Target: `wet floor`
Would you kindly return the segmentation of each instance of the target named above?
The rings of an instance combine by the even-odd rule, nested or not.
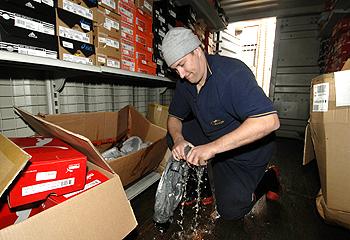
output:
[[[302,166],[303,141],[291,139],[279,138],[277,141],[277,151],[271,162],[278,165],[281,170],[282,195],[280,200],[276,202],[267,201],[264,197],[259,200],[249,215],[242,221],[224,221],[220,219],[213,221],[211,215],[213,209],[212,205],[200,207],[198,218],[196,224],[194,218],[196,209],[192,207],[185,207],[183,210],[183,219],[180,215],[180,208],[177,209],[174,216],[174,221],[166,232],[160,233],[155,227],[152,220],[155,190],[156,192],[157,182],[144,192],[131,201],[132,206],[139,225],[126,239],[129,240],[166,240],[170,239],[183,240],[189,239],[198,240],[221,240],[225,239],[230,240],[242,239],[263,240],[273,240],[278,239],[289,240],[319,240],[321,239],[350,240],[350,231],[341,227],[326,224],[317,212],[315,204],[315,198],[320,187],[317,166],[314,160],[306,166]],[[181,226],[177,224],[178,220],[183,220],[182,226],[185,230],[181,232]],[[194,231],[193,226],[198,224],[198,227]]]

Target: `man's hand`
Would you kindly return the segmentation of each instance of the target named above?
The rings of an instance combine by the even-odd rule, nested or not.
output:
[[[172,154],[175,159],[178,160],[186,160],[185,147],[188,145],[192,147],[193,145],[187,141],[182,138],[181,138],[174,140],[174,145],[172,150]]]
[[[208,161],[214,157],[216,153],[214,148],[211,144],[208,144],[204,145],[200,145],[192,148],[188,155],[187,156],[186,161],[189,163],[197,166],[206,165]]]

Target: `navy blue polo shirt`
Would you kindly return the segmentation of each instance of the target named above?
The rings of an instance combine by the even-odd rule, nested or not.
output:
[[[216,55],[207,55],[208,66],[210,70],[205,84],[197,94],[196,85],[192,84],[186,80],[181,80],[177,82],[175,93],[169,108],[169,114],[181,120],[182,120],[192,113],[197,119],[206,136],[212,141],[232,131],[237,128],[249,117],[257,117],[266,115],[277,112],[273,109],[273,104],[258,85],[252,72],[243,62],[237,59]],[[244,159],[259,155],[262,151],[256,151],[264,144],[260,144],[263,140],[257,142],[236,150],[234,156],[243,155]],[[248,154],[252,156],[245,156]]]

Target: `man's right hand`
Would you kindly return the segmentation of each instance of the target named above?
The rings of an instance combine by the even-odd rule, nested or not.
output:
[[[192,146],[194,146],[191,143],[187,141],[183,138],[179,138],[174,141],[174,145],[172,150],[172,154],[175,159],[178,160],[186,160],[187,157],[185,153],[185,148],[187,145]]]

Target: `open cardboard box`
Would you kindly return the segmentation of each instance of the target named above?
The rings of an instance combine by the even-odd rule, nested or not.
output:
[[[84,240],[93,239],[122,239],[131,231],[136,227],[137,223],[129,202],[124,191],[119,177],[104,161],[96,149],[86,137],[76,134],[50,123],[19,109],[16,109],[18,114],[39,134],[46,137],[53,137],[58,138],[66,142],[87,156],[89,169],[97,169],[107,176],[109,180],[58,205],[42,212],[20,223],[6,227],[0,231],[0,239],[19,240],[55,239],[59,240],[64,239],[80,239]],[[30,156],[23,151],[8,139],[0,134],[0,192],[2,196],[6,190],[27,162]]]
[[[92,142],[98,144],[97,149],[101,152],[111,147],[117,142],[131,136],[138,136],[144,141],[153,143],[148,147],[127,155],[107,162],[108,164],[121,179],[123,186],[129,185],[144,176],[148,173],[156,169],[163,158],[167,148],[166,137],[166,130],[149,122],[145,117],[130,106],[126,106],[117,112],[101,112],[47,115],[42,117],[47,121],[53,123],[72,132],[80,134],[88,138]],[[103,161],[99,153],[100,161]]]

